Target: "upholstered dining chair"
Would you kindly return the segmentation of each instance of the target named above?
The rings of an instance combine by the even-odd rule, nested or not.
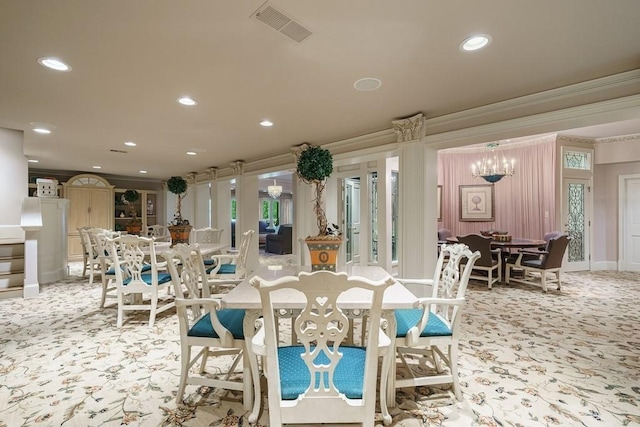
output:
[[[565,233],[558,236],[550,238],[544,251],[520,249],[518,258],[513,262],[507,262],[506,266],[505,279],[508,285],[511,281],[527,284],[540,285],[545,293],[547,290],[547,284],[557,284],[557,290],[561,290],[561,282],[560,275],[565,252],[569,244],[570,239]],[[522,278],[511,277],[513,269],[522,271]],[[524,259],[527,254],[531,258]]]
[[[149,311],[149,327],[153,327],[157,315],[175,306],[175,298],[170,292],[173,285],[171,274],[159,270],[167,267],[166,263],[162,263],[157,260],[153,239],[131,235],[125,235],[107,240],[110,247],[110,253],[120,255],[113,258],[113,267],[115,271],[118,304],[117,327],[122,327],[125,311],[133,311],[144,310]],[[160,299],[160,291],[166,292],[166,298]],[[146,303],[144,299],[145,295],[149,296]],[[148,256],[149,262],[144,261]]]
[[[264,358],[268,389],[269,420],[272,427],[285,424],[340,423],[360,423],[364,426],[373,427],[376,401],[376,386],[379,356],[390,348],[390,340],[380,329],[381,310],[384,290],[393,283],[393,279],[375,282],[359,277],[350,277],[345,273],[318,271],[269,281],[257,276],[251,279],[251,283],[260,293],[263,313],[262,324],[251,343],[253,351]],[[349,320],[337,301],[344,292],[363,289],[370,299],[369,320],[369,331],[366,335],[366,341],[359,346],[342,345],[348,334]],[[278,341],[278,321],[271,298],[273,293],[292,288],[306,297],[306,305],[291,322],[299,341],[293,345],[284,345]]]
[[[99,273],[100,265],[99,253],[95,235],[104,229],[91,227],[82,227],[78,229],[80,235],[84,253],[83,258],[84,265],[83,270],[83,276],[87,273],[88,268],[89,280],[89,285],[93,284],[95,274]]]
[[[209,285],[214,287],[221,285],[236,285],[246,278],[246,270],[247,258],[251,240],[255,234],[255,230],[247,230],[243,235],[238,251],[232,251],[222,254],[212,255],[211,258],[214,262],[213,266],[207,269]]]
[[[224,229],[217,229],[209,227],[204,228],[196,229],[192,231],[191,236],[191,243],[220,243],[221,236]],[[207,257],[204,261],[205,265],[213,265],[214,261]]]
[[[83,258],[83,267],[82,276],[85,276],[89,267],[90,269],[89,260],[94,261],[90,256],[88,244],[88,238],[86,235],[86,231],[90,229],[90,226],[84,226],[82,227],[78,227],[77,230],[80,238],[80,242],[82,246]]]
[[[462,400],[458,377],[458,347],[460,331],[461,314],[465,301],[465,294],[474,264],[481,256],[479,251],[472,252],[465,244],[443,244],[437,263],[433,279],[395,279],[401,283],[422,286],[431,286],[431,297],[419,299],[415,309],[395,310],[396,325],[395,350],[392,362],[384,364],[383,378],[387,378],[388,370],[394,368],[396,354],[405,369],[405,375],[400,377],[391,376],[394,381],[389,388],[393,392],[398,388],[451,383],[456,400]],[[386,401],[380,401],[385,425],[391,421],[386,406]],[[426,361],[430,361],[434,372],[425,371]],[[443,364],[447,367],[447,372],[442,368]]]
[[[486,282],[490,290],[495,282],[502,282],[502,252],[498,249],[492,251],[491,246],[492,237],[487,236],[483,236],[479,234],[469,234],[464,236],[457,236],[459,242],[468,246],[471,251],[480,251],[481,257],[475,263],[470,279],[472,279]]]
[[[120,236],[122,232],[102,229],[95,236],[98,255],[98,259],[100,263],[100,268],[102,288],[100,307],[104,309],[107,297],[117,298],[117,288],[115,285],[116,276],[114,267],[115,257],[119,256],[119,252],[118,248],[112,253],[112,248],[108,241],[109,239],[113,239]]]
[[[222,309],[220,295],[210,295],[208,287],[202,285],[202,280],[206,281],[203,258],[197,245],[177,244],[168,252],[163,254],[173,281],[176,285],[176,306],[179,320],[181,355],[181,371],[178,392],[176,397],[177,403],[183,403],[184,394],[187,384],[208,386],[243,392],[244,408],[249,409],[252,405],[252,372],[248,358],[244,357],[246,345],[243,331],[244,309]],[[207,358],[233,355],[233,362],[227,372],[206,373]],[[240,359],[243,363],[241,373],[236,371]],[[190,369],[198,362],[199,368],[197,373]],[[194,348],[200,350],[193,355]]]

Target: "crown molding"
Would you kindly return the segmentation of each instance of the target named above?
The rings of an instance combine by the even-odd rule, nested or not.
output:
[[[632,135],[616,136],[617,137],[597,138],[595,139],[596,143],[610,143],[633,142],[640,142],[640,134],[630,134]]]
[[[544,133],[549,133],[552,128],[557,132],[569,128],[582,127],[588,120],[592,126],[596,117],[603,123],[622,120],[626,118],[625,110],[640,109],[640,94],[631,96],[544,113],[521,118],[514,119],[425,136],[425,142],[434,148],[441,149],[502,139],[513,138]]]
[[[630,85],[640,85],[640,69],[630,71],[566,86],[516,98],[437,117],[426,119],[426,131],[428,135],[430,128],[448,128],[455,127],[460,122],[467,122],[471,120],[476,120],[503,113],[507,113],[511,110],[518,109],[527,109],[544,104],[555,102],[561,102],[579,96],[590,95],[601,92],[605,93],[619,87]]]

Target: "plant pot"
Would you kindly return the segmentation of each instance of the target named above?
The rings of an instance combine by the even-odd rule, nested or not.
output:
[[[311,237],[304,240],[309,250],[311,262],[311,270],[314,271],[323,271],[322,270],[335,272],[340,246],[342,243],[342,239],[331,239]]]
[[[169,229],[171,236],[171,248],[177,244],[182,243],[189,244],[189,238],[192,227],[191,225],[173,225],[166,227]]]
[[[128,234],[136,235],[140,235],[142,226],[142,222],[130,222],[126,224],[126,229]]]

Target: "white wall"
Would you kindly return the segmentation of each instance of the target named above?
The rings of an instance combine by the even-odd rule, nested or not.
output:
[[[28,163],[23,152],[23,131],[0,128],[0,199],[3,205],[0,211],[0,243],[24,242],[24,232],[20,226],[20,221],[23,198],[28,194]]]

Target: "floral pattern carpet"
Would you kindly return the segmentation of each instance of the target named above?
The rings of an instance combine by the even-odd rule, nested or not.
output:
[[[565,273],[563,290],[543,293],[539,287],[498,285],[492,290],[473,282],[468,289],[461,339],[460,372],[463,402],[455,401],[447,386],[398,390],[396,407],[392,409],[394,426],[640,426],[640,309],[640,274],[615,272]],[[116,308],[99,309],[100,285],[88,285],[87,279],[72,276],[60,283],[43,285],[38,298],[0,300],[0,427],[37,426],[240,426],[249,424],[239,396],[206,387],[187,386],[186,406],[176,406],[175,397],[180,374],[178,321],[173,311],[161,314],[152,329],[146,325],[146,316],[130,316],[122,329],[116,329]],[[264,409],[258,425],[268,426],[268,414]]]

